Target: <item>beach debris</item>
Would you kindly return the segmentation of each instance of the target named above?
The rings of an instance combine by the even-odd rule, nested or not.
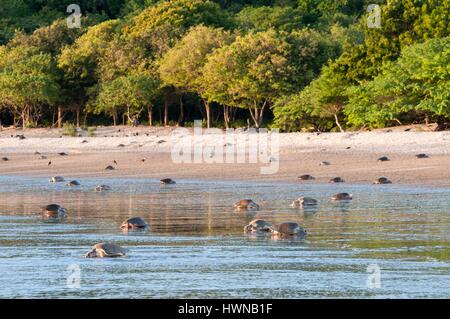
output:
[[[313,180],[316,178],[311,175],[307,174],[304,175],[302,175],[298,177],[299,179],[304,181],[309,180]]]
[[[418,154],[416,154],[415,157],[419,159],[429,158],[430,157],[426,154],[422,153]]]
[[[110,191],[111,189],[111,187],[107,185],[98,185],[93,189],[97,192]]]
[[[242,199],[235,203],[234,204],[234,208],[237,210],[257,210],[260,208],[258,204],[256,204],[253,200],[249,199]]]
[[[51,204],[40,208],[42,209],[41,215],[46,218],[64,218],[66,213],[67,213],[67,210],[61,206],[57,204]]]
[[[160,182],[162,184],[175,184],[176,182],[170,178],[163,178],[165,179],[161,179]]]
[[[73,180],[69,182],[65,185],[67,186],[71,186],[71,187],[75,186],[79,186],[80,184],[77,180]]]
[[[343,201],[352,200],[352,194],[346,193],[338,193],[330,197],[331,200],[336,201]]]
[[[270,227],[270,231],[273,235],[281,237],[305,237],[307,233],[306,230],[301,227],[298,223],[292,222],[284,222],[280,223]]]
[[[376,160],[380,162],[390,161],[390,159],[386,156],[381,156],[383,157],[380,157]]]
[[[335,177],[333,178],[332,178],[328,181],[331,183],[341,183],[345,182],[344,179],[343,179],[340,177]]]
[[[120,227],[121,229],[126,230],[134,230],[145,229],[149,226],[148,225],[143,218],[139,217],[131,217],[133,218],[129,218],[122,223]]]
[[[91,248],[93,249],[84,256],[87,258],[94,258],[115,257],[121,257],[125,256],[128,251],[128,249],[123,248],[117,245],[108,243],[98,243]]]
[[[260,219],[253,219],[248,225],[244,226],[244,231],[247,232],[257,233],[258,232],[270,232],[270,228],[272,225],[272,224],[264,220]]]
[[[308,197],[299,197],[298,199],[294,200],[291,204],[292,207],[297,208],[302,208],[308,206],[315,206],[319,203],[318,202],[316,199]]]
[[[55,176],[51,177],[49,181],[52,183],[63,182],[64,182],[64,177],[60,176]]]
[[[385,177],[381,177],[377,179],[374,183],[375,184],[389,184],[393,183],[387,178]]]

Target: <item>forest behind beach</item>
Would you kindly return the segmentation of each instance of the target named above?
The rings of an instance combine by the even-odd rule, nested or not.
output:
[[[3,0],[0,6],[0,127],[79,127],[126,124],[191,126],[194,120],[202,119],[205,127],[239,127],[244,126],[278,128],[283,132],[304,131],[337,131],[369,129],[416,123],[437,123],[438,130],[450,127],[450,1],[446,0],[217,0],[173,0],[167,1],[137,0]],[[71,5],[75,4],[81,9],[78,13]]]

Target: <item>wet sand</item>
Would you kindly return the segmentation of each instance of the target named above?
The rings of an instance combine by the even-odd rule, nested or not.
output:
[[[444,187],[450,187],[450,132],[390,132],[386,131],[347,133],[302,133],[280,134],[279,160],[273,159],[279,167],[277,174],[261,175],[260,168],[269,164],[252,163],[236,164],[200,163],[196,164],[174,163],[171,157],[171,150],[185,136],[189,135],[192,129],[181,133],[172,128],[135,128],[98,128],[95,137],[60,137],[60,130],[37,129],[33,130],[3,130],[0,134],[0,157],[7,156],[9,161],[0,161],[0,175],[12,175],[48,177],[56,175],[61,175],[67,178],[80,179],[84,177],[101,177],[157,178],[223,180],[268,181],[279,181],[299,183],[298,176],[304,174],[312,174],[316,180],[301,183],[326,183],[331,177],[340,176],[348,183],[359,184],[371,183],[377,178],[383,176],[388,177],[394,184],[407,184]],[[204,136],[203,142],[223,145],[220,137]],[[391,159],[387,162],[378,162],[377,158],[386,155]],[[419,159],[414,156],[419,153],[427,153],[429,158]],[[113,165],[117,169],[109,171],[104,170],[107,165]],[[48,158],[39,160],[36,150]],[[332,164],[328,166],[319,165],[321,161],[328,161]],[[14,136],[18,134],[23,134],[27,137],[22,140]],[[66,152],[69,156],[59,156],[57,152]],[[114,165],[114,159],[118,164]]]

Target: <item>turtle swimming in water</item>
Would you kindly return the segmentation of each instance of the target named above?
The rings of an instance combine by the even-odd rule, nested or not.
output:
[[[111,190],[111,187],[107,185],[97,185],[94,190],[97,192],[100,192],[107,191]]]
[[[234,208],[237,210],[257,210],[259,209],[259,205],[254,202],[253,200],[249,199],[244,199],[234,203]]]
[[[133,217],[124,221],[121,225],[121,229],[126,230],[134,230],[145,229],[149,226],[148,225],[141,217]]]
[[[352,200],[352,194],[346,193],[339,193],[330,197],[331,200],[335,201]]]
[[[272,224],[264,220],[260,219],[253,219],[249,224],[244,227],[244,231],[247,232],[257,233],[258,232],[270,232],[270,227],[272,227]]]
[[[163,178],[165,179],[161,179],[160,182],[162,184],[175,184],[176,182],[170,178]]]
[[[385,177],[381,177],[377,179],[374,183],[375,184],[389,184],[393,183],[387,178]]]
[[[376,160],[380,162],[390,161],[390,159],[386,156],[381,156],[383,157],[380,157]]]
[[[70,187],[76,186],[80,186],[80,184],[77,180],[73,180],[69,182],[65,185],[68,186],[72,186]]]
[[[312,180],[316,179],[311,175],[307,174],[303,174],[305,175],[302,175],[298,177],[299,179],[304,181],[308,180]]]
[[[98,243],[91,248],[93,249],[84,256],[87,258],[94,258],[115,257],[121,257],[125,256],[128,251],[128,250],[117,245],[108,243]]]
[[[43,217],[50,218],[64,218],[66,213],[67,213],[67,210],[61,206],[57,204],[50,204],[41,208],[42,210],[41,214]]]
[[[300,208],[308,206],[314,206],[318,204],[317,200],[309,197],[300,197],[292,202],[291,205],[292,207],[296,208]]]
[[[284,222],[270,227],[270,230],[272,234],[273,235],[281,237],[305,237],[307,233],[306,230],[299,226],[299,224],[294,222]]]
[[[61,182],[65,181],[64,180],[64,177],[60,176],[54,176],[52,177],[51,177],[49,181],[52,183]]]
[[[342,183],[345,181],[340,177],[335,177],[333,178],[332,178],[328,181],[331,183]]]

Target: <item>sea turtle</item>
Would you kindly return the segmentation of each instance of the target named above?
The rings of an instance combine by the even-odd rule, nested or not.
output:
[[[115,257],[121,257],[125,256],[128,251],[128,250],[117,245],[108,243],[98,243],[91,248],[93,249],[84,256],[87,258],[94,258]]]
[[[306,230],[301,227],[297,223],[293,222],[284,222],[270,227],[270,231],[273,235],[283,237],[292,237],[296,236],[301,237],[305,237],[307,233]]]
[[[331,165],[331,163],[327,161],[322,161],[322,163],[321,161],[319,165],[322,166],[327,166]]]
[[[114,170],[115,168],[113,166],[109,165],[104,169],[107,170]]]
[[[331,200],[336,201],[347,200],[351,200],[352,198],[352,194],[346,193],[339,193],[330,197]]]
[[[393,183],[387,178],[385,177],[381,177],[377,179],[374,183],[375,184],[389,184]]]
[[[2,157],[2,161],[9,161],[9,158],[7,157]]]
[[[427,154],[421,153],[414,156],[419,159],[429,158],[429,156]]]
[[[120,144],[116,147],[125,147],[125,145],[124,144]]]
[[[68,154],[64,152],[59,152],[58,154],[61,156],[68,156]]]
[[[380,157],[376,160],[380,162],[390,161],[390,159],[386,156],[381,156],[383,157]]]
[[[241,200],[237,201],[239,202],[234,203],[234,208],[238,210],[257,210],[259,209],[259,205],[254,202],[253,200],[249,199],[245,199]]]
[[[272,224],[264,220],[258,219],[253,219],[249,224],[244,227],[244,231],[247,232],[251,232],[255,233],[256,232],[268,232],[270,231],[270,227],[272,227]]]
[[[175,184],[176,182],[170,178],[163,178],[165,179],[161,179],[160,182],[162,184]]]
[[[144,229],[148,227],[148,224],[140,217],[133,217],[124,221],[121,225],[121,229],[126,230],[131,230]]]
[[[50,178],[49,182],[54,183],[58,182],[62,182],[64,181],[64,177],[60,176],[54,176]]]
[[[331,183],[341,183],[345,181],[340,177],[335,177],[333,178],[332,178],[328,181]]]
[[[302,175],[298,177],[299,179],[304,181],[308,180],[312,180],[316,179],[311,175],[307,174],[303,175]]]
[[[73,180],[69,182],[65,185],[68,186],[79,186],[80,184],[78,181],[74,180]]]
[[[317,200],[309,197],[300,197],[292,202],[291,206],[295,208],[300,208],[308,206],[314,206],[318,204]]]
[[[107,191],[111,190],[111,187],[107,185],[97,185],[94,190],[97,192],[100,192]]]
[[[43,217],[50,218],[64,218],[67,211],[66,209],[57,204],[52,204],[41,207],[42,212],[41,213]]]

